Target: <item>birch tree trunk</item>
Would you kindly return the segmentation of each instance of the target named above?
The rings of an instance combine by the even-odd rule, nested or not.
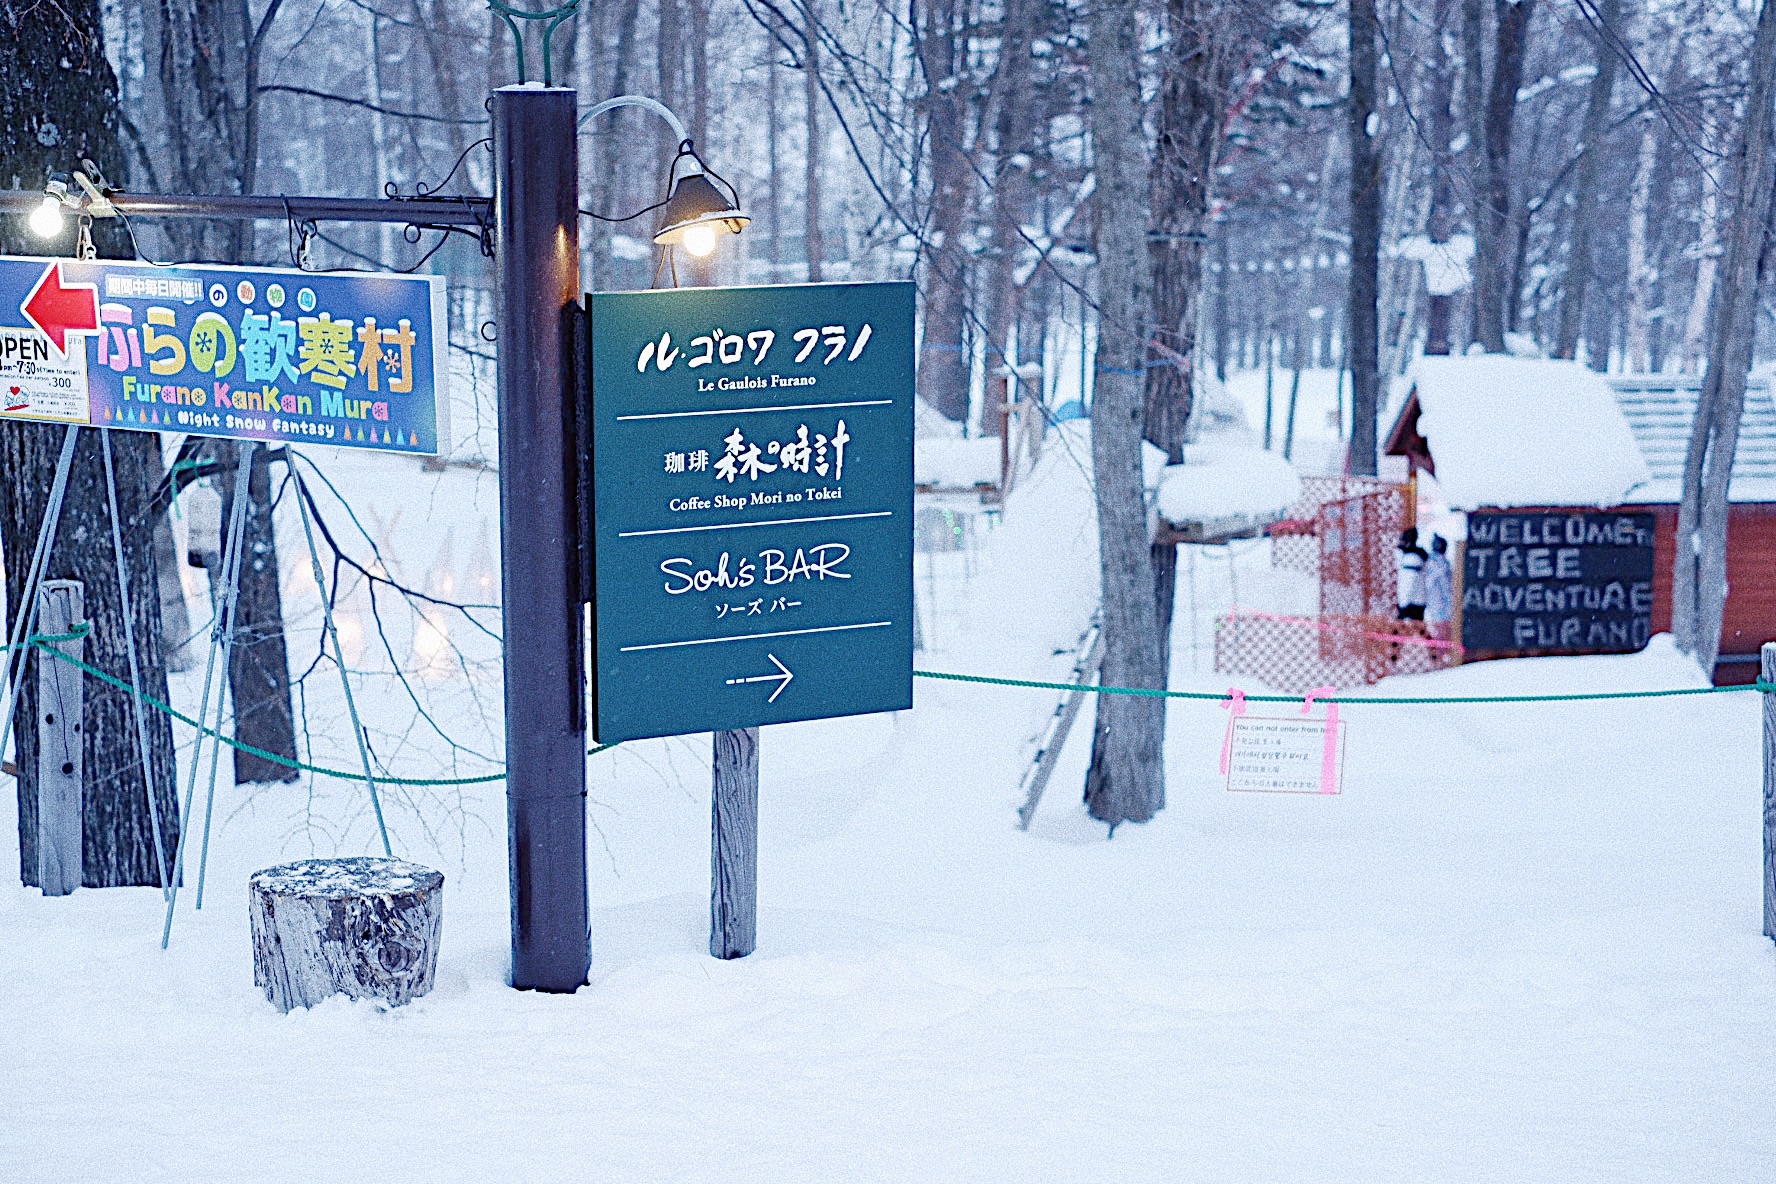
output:
[[[1615,48],[1600,36],[1596,40],[1596,70],[1589,87],[1581,143],[1583,153],[1574,182],[1574,221],[1554,354],[1555,358],[1574,359],[1584,319],[1584,309],[1591,279],[1593,244],[1598,218],[1599,178],[1618,57]],[[1598,0],[1598,22],[1609,30],[1619,28],[1620,0]]]
[[[1719,189],[1711,179],[1703,178],[1700,208],[1700,224],[1696,253],[1698,257],[1697,274],[1691,302],[1686,316],[1678,370],[1683,373],[1696,373],[1702,365],[1707,327],[1722,250],[1719,238]]]
[[[1100,677],[1105,685],[1162,689],[1163,674],[1142,476],[1143,373],[1150,284],[1147,244],[1149,178],[1140,93],[1137,6],[1134,0],[1099,0],[1091,14],[1092,125],[1099,280],[1099,325],[1091,427],[1099,536],[1104,648]],[[1086,778],[1085,797],[1090,816],[1111,825],[1149,820],[1164,806],[1163,698],[1099,694],[1091,765]]]
[[[1771,148],[1772,98],[1776,96],[1776,0],[1766,0],[1760,10],[1751,56],[1749,91],[1732,169],[1734,199],[1719,302],[1710,339],[1709,361],[1688,446],[1677,526],[1673,581],[1673,631],[1677,645],[1711,675],[1717,659],[1726,593],[1726,541],[1729,485],[1754,342],[1760,290],[1768,269],[1769,222],[1776,179]]]
[[[1377,429],[1379,382],[1379,253],[1382,213],[1382,184],[1377,97],[1378,75],[1378,24],[1374,0],[1351,0],[1349,27],[1349,118],[1351,255],[1347,323],[1347,351],[1352,379],[1352,428],[1346,470],[1355,475],[1374,475],[1377,470]]]
[[[1653,272],[1647,249],[1648,219],[1657,153],[1656,121],[1650,112],[1642,120],[1636,168],[1630,188],[1626,266],[1628,279],[1626,319],[1625,364],[1628,371],[1640,373],[1649,369],[1650,347],[1650,324],[1649,301]]]
[[[0,0],[0,147],[0,178],[13,187],[40,188],[50,173],[88,157],[113,177],[124,175],[117,133],[116,83],[105,57],[97,0],[65,0],[54,6],[19,0]],[[167,700],[150,495],[162,472],[157,435],[119,430],[112,440],[130,598],[125,606],[117,571],[106,482],[97,430],[82,429],[47,578],[82,580],[91,629],[83,659],[126,683],[131,675],[122,621],[130,614],[145,692]],[[84,884],[95,887],[163,883],[152,833],[156,813],[166,851],[177,841],[171,720],[159,712],[148,712],[148,767],[141,759],[131,696],[89,677],[82,724],[87,790],[83,812]],[[17,612],[65,429],[58,426],[0,422],[0,550],[6,558],[7,604]],[[27,884],[35,879],[38,719],[34,678],[24,680],[15,723],[21,864]],[[18,235],[19,219],[6,219],[0,226],[0,254],[71,253],[72,233],[50,247]],[[102,224],[94,233],[102,255],[128,257],[122,233]]]

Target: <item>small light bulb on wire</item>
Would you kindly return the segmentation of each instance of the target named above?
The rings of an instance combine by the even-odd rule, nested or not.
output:
[[[53,196],[45,196],[40,206],[30,214],[28,224],[33,233],[42,238],[52,238],[61,234],[65,228],[65,221],[59,199]]]
[[[718,231],[712,224],[699,224],[690,227],[684,232],[683,243],[686,251],[694,257],[702,258],[707,256],[715,249]]]

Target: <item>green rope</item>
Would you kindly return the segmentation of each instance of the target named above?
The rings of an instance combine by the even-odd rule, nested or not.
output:
[[[365,775],[293,760],[221,734],[218,730],[206,727],[201,729],[204,736],[216,739],[231,747],[284,767],[342,780],[364,782]],[[87,634],[85,626],[67,635],[34,635],[29,641],[44,651],[117,689],[134,694],[134,688],[124,680],[54,648],[56,642],[73,640]],[[505,780],[502,772],[467,778],[413,778],[379,777],[378,783],[422,787],[458,786],[489,783]],[[145,692],[141,697],[146,704],[195,729],[198,722],[171,705]],[[592,755],[608,750],[616,745],[598,745],[587,752]]]
[[[1516,695],[1435,696],[1342,696],[1316,697],[1315,702],[1366,705],[1444,705],[1565,702],[1661,698],[1751,691],[1776,692],[1776,683],[1759,680],[1749,684],[1648,690]],[[914,669],[915,677],[995,686],[1224,702],[1231,698],[1227,692],[1179,691],[1006,678]],[[135,689],[123,680],[53,647],[58,643],[82,639],[90,633],[90,624],[83,623],[64,634],[31,636],[27,642],[115,688],[133,694]],[[364,774],[295,761],[205,728],[201,732],[231,747],[288,768],[347,781],[366,781]],[[415,778],[377,777],[379,783],[426,787],[482,784],[505,780],[504,772],[466,778]],[[195,729],[198,722],[158,698],[144,693],[144,703]],[[1245,701],[1259,703],[1306,703],[1301,695],[1246,694]],[[615,744],[600,744],[588,750],[590,756],[615,748]]]
[[[1341,696],[1315,697],[1314,703],[1405,705],[1524,703],[1654,698],[1748,691],[1776,692],[1776,684],[1760,680],[1750,684],[1652,690],[1551,694],[1481,696],[1425,696],[1395,697]],[[914,676],[943,680],[1012,687],[1225,702],[1231,697],[1228,693],[1166,690],[1000,678],[914,669]],[[1247,702],[1305,703],[1305,696],[1249,694],[1243,696]]]

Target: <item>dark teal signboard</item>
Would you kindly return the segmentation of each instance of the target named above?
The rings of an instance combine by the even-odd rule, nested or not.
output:
[[[601,743],[906,708],[912,705],[912,568],[913,284],[863,283],[598,294],[591,296],[595,737]]]
[[[193,265],[163,266],[110,260],[0,258],[0,417],[292,443],[314,443],[423,454],[441,451],[440,426],[448,418],[444,280],[437,277]]]

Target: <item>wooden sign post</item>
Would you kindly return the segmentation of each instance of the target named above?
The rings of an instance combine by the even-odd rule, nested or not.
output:
[[[40,650],[37,654],[37,709],[40,714],[37,761],[37,832],[38,884],[45,896],[68,895],[81,885],[83,877],[83,673],[78,667]],[[69,635],[84,619],[84,584],[71,580],[44,580],[38,588],[38,632],[48,636]],[[52,643],[57,651],[77,660],[83,655],[81,638]]]
[[[590,429],[594,735],[599,743],[708,731],[714,733],[710,952],[721,959],[748,955],[755,941],[759,725],[907,708],[912,701],[912,559],[913,289],[909,284],[861,283],[593,294],[589,301],[592,349],[586,421]]]

